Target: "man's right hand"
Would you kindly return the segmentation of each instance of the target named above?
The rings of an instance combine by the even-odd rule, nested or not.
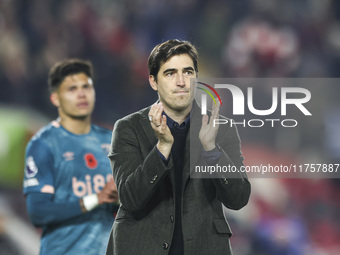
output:
[[[107,182],[103,189],[97,194],[99,202],[100,205],[106,203],[116,203],[120,200],[119,199],[117,188],[113,178],[108,182]]]
[[[163,106],[162,102],[155,104],[152,106],[148,115],[149,117],[150,123],[158,139],[157,148],[163,155],[167,160],[169,157],[174,140],[174,139],[169,128],[167,124],[166,116],[162,114],[164,110]]]

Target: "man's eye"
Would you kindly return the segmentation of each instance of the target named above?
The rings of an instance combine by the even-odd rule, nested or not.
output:
[[[186,71],[185,74],[188,75],[192,75],[193,73],[193,71]]]
[[[165,76],[169,76],[169,77],[173,75],[173,72],[169,72],[165,74],[167,75]]]

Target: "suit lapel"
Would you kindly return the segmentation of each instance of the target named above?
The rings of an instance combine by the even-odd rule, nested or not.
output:
[[[194,166],[197,161],[199,160],[201,153],[201,144],[198,136],[201,126],[201,120],[200,109],[195,100],[193,103],[193,108],[192,113],[190,119],[190,127],[188,135],[187,134],[186,145],[184,162],[183,171],[183,183],[182,187],[184,187],[183,192],[185,188],[185,185],[190,177],[190,173],[192,169],[190,169],[190,166]]]

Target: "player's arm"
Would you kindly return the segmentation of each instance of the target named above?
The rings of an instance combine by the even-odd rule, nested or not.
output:
[[[106,203],[110,203],[117,202],[118,198],[117,190],[115,187],[113,179],[111,179],[100,192],[96,194],[88,195],[75,201],[67,202],[54,202],[54,195],[50,193],[34,192],[28,193],[26,197],[26,202],[28,214],[31,221],[35,226],[40,226],[59,223],[65,221],[82,214],[93,210],[98,206]]]
[[[99,193],[85,196],[85,197],[72,201],[58,202],[54,200],[54,180],[53,176],[54,162],[54,158],[52,153],[48,146],[43,142],[39,140],[34,140],[28,144],[26,151],[26,163],[25,168],[24,191],[26,198],[27,211],[31,220],[34,225],[39,226],[58,223],[72,218],[86,212],[90,211],[101,204],[114,202],[118,200],[117,190],[113,180],[109,181]]]
[[[26,204],[29,217],[33,224],[37,226],[44,226],[42,225],[57,223],[71,218],[82,213],[79,201],[60,203],[54,202],[54,180],[53,176],[54,162],[54,157],[49,147],[45,142],[40,139],[34,139],[27,145],[26,152],[26,158],[24,182],[24,192],[26,199]]]
[[[81,206],[79,201],[59,203],[53,202],[54,195],[49,193],[33,192],[26,195],[26,202],[27,210],[29,217],[31,221],[35,226],[39,227],[50,224],[54,224],[70,219],[81,214],[82,214]]]

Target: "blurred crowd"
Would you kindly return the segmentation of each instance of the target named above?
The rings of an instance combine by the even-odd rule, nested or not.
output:
[[[147,106],[158,98],[148,85],[147,58],[154,45],[171,38],[187,39],[197,45],[200,55],[200,77],[311,77],[334,78],[340,75],[340,2],[335,0],[165,0],[130,0],[126,1],[112,0],[0,0],[0,106],[28,108],[52,119],[57,116],[56,111],[49,101],[47,85],[47,72],[56,61],[69,57],[77,57],[91,60],[94,64],[97,99],[93,120],[98,123],[111,128],[117,119]],[[234,225],[236,236],[244,235],[242,239],[235,237],[234,243],[237,255],[331,255],[340,254],[340,223],[338,217],[340,210],[340,182],[336,180],[282,179],[267,179],[266,181],[254,180],[253,193],[249,209],[245,208],[243,220],[235,218]],[[339,164],[340,154],[339,136],[340,124],[340,106],[336,98],[340,93],[340,89],[324,87],[320,90],[333,100],[332,111],[322,112],[313,117],[314,129],[305,123],[304,129],[289,142],[298,144],[294,152],[307,159],[316,158]],[[277,133],[255,136],[240,130],[241,137],[246,159],[251,158],[253,154],[262,151],[264,161],[276,156],[275,151],[266,147],[262,148],[259,144],[277,147]],[[0,216],[0,255],[1,251],[2,221]],[[266,193],[279,194],[269,200]],[[320,97],[319,104],[329,99]],[[283,196],[281,205],[276,199]],[[246,226],[241,222],[252,222]]]
[[[198,46],[201,55],[200,68],[201,74],[214,77],[337,77],[339,72],[337,68],[340,58],[340,27],[339,23],[340,5],[337,1],[300,0],[302,1],[238,0],[221,1],[188,0],[182,1],[131,0],[127,1],[53,0],[46,1],[38,0],[18,0],[14,1],[2,0],[0,4],[0,70],[1,102],[32,107],[49,115],[53,114],[54,109],[50,104],[47,95],[46,81],[47,73],[51,65],[62,58],[75,57],[90,59],[95,65],[98,99],[96,117],[98,121],[112,123],[115,119],[146,105],[156,97],[148,87],[146,64],[147,56],[155,44],[170,38],[188,39]]]

